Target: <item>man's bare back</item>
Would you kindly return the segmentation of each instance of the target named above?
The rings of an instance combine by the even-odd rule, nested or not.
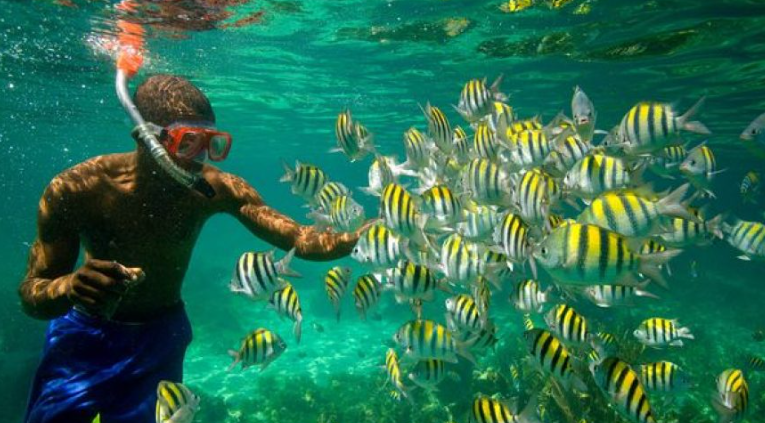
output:
[[[42,294],[40,279],[58,277],[72,272],[81,242],[87,258],[116,262],[126,267],[143,269],[146,279],[122,295],[114,320],[132,321],[148,319],[180,301],[180,289],[196,240],[205,221],[215,213],[228,213],[236,217],[257,236],[283,249],[296,248],[296,255],[314,259],[332,259],[349,253],[356,238],[353,234],[316,233],[313,228],[300,226],[296,222],[265,205],[256,191],[240,178],[206,165],[201,169],[205,179],[215,188],[217,195],[211,200],[157,175],[152,162],[138,152],[96,157],[61,173],[50,184],[41,200],[39,222],[39,237],[32,248],[27,275],[20,291],[27,309],[32,315],[47,318],[66,312],[63,308],[35,310]]]

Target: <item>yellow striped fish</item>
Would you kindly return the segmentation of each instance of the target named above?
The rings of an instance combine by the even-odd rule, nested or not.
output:
[[[345,232],[353,232],[360,228],[366,219],[363,207],[348,195],[341,195],[334,199],[327,214],[320,210],[314,210],[308,213],[307,217],[313,219],[318,230],[323,230],[330,226],[338,231]]]
[[[543,130],[532,129],[522,131],[515,136],[514,140],[504,140],[505,146],[511,150],[509,166],[511,170],[527,169],[540,166],[544,163],[553,148],[553,143],[548,140],[547,136]]]
[[[468,419],[469,423],[530,423],[539,421],[537,414],[537,397],[532,395],[529,401],[522,411],[518,414],[507,402],[484,396],[480,396],[474,400]]]
[[[512,193],[510,181],[508,176],[502,168],[488,159],[474,159],[467,164],[463,170],[460,180],[462,191],[471,193],[473,200],[480,204],[489,205],[507,205],[511,203]]]
[[[302,311],[297,293],[291,284],[287,283],[283,288],[273,293],[270,299],[270,305],[280,314],[294,321],[293,332],[297,341],[299,344],[301,338],[302,316]]]
[[[322,210],[326,212],[330,210],[335,199],[341,196],[350,195],[350,192],[346,186],[341,183],[330,181],[324,185],[317,195],[316,202]]]
[[[437,148],[444,154],[449,154],[453,151],[452,134],[452,130],[448,120],[442,111],[438,108],[433,106],[428,103],[423,111],[427,119],[429,136],[434,142]]]
[[[614,142],[628,154],[634,156],[658,151],[669,145],[683,143],[678,134],[683,130],[706,135],[712,133],[701,122],[689,120],[703,104],[704,98],[701,98],[694,106],[681,116],[677,116],[671,105],[662,103],[642,102],[632,107],[619,124]]]
[[[649,157],[648,162],[652,171],[661,176],[670,176],[675,171],[679,170],[679,167],[688,155],[688,153],[684,145],[667,146],[655,154]]]
[[[471,160],[471,145],[467,134],[463,128],[458,125],[453,128],[453,137],[452,135],[454,150],[454,156],[460,164],[464,164]]]
[[[486,269],[490,269],[493,273],[490,282],[495,285],[497,289],[501,289],[501,282],[513,276],[513,266],[506,254],[486,248],[481,256],[486,265]]]
[[[437,185],[422,193],[422,212],[426,213],[433,221],[437,222],[439,227],[455,224],[463,220],[463,202],[469,201],[468,197],[463,195],[457,196],[447,185]]]
[[[731,226],[726,224],[723,225],[723,231],[726,235],[726,239],[731,246],[743,253],[739,258],[745,260],[757,259],[761,260],[765,259],[765,224],[759,222],[738,220],[735,224]]]
[[[502,217],[494,206],[481,205],[477,204],[473,201],[469,201],[463,207],[463,215],[464,221],[458,223],[456,228],[458,233],[467,239],[481,241],[486,238],[490,238],[497,224],[501,221]]]
[[[487,122],[483,121],[478,123],[474,137],[473,151],[474,151],[477,158],[486,159],[496,163],[499,160],[500,146],[493,131]]]
[[[563,176],[580,160],[590,153],[593,149],[592,145],[588,142],[583,141],[578,135],[569,135],[556,143],[553,149],[544,161],[543,166],[550,172],[557,176]]]
[[[304,164],[296,160],[295,168],[293,169],[285,162],[282,163],[285,173],[280,179],[280,182],[289,182],[291,185],[291,192],[296,195],[300,196],[312,206],[314,206],[316,197],[323,187],[329,180],[324,171],[317,167],[309,164]]]
[[[678,248],[690,246],[701,246],[710,245],[715,238],[722,239],[724,235],[721,229],[722,221],[722,215],[719,215],[709,220],[705,220],[702,210],[689,208],[690,213],[696,218],[691,220],[680,218],[672,218],[666,231],[658,235],[664,243],[669,246]]]
[[[497,121],[496,134],[505,146],[511,150],[515,149],[518,136],[521,132],[531,130],[542,130],[543,128],[539,115],[534,118],[514,121],[508,125],[506,121],[502,119]]]
[[[562,338],[566,342],[576,343],[581,344],[589,341],[590,336],[586,319],[571,307],[565,304],[560,304],[549,311],[545,316],[545,320],[551,331]]]
[[[640,381],[645,388],[650,391],[671,392],[684,390],[690,386],[690,380],[678,365],[667,361],[662,361],[651,363],[640,365]]]
[[[534,361],[544,372],[551,375],[557,379],[567,388],[573,388],[582,392],[586,391],[586,387],[581,379],[574,373],[572,365],[572,358],[565,346],[550,332],[542,329],[532,329],[524,332],[528,350]]]
[[[695,339],[688,328],[679,326],[678,321],[664,318],[651,318],[643,321],[638,328],[634,331],[634,335],[639,341],[645,345],[656,348],[671,346],[683,347],[683,343],[682,339]]]
[[[454,336],[457,337],[458,342],[466,343],[470,343],[470,351],[481,351],[489,348],[493,349],[499,340],[497,336],[497,328],[491,320],[487,320],[485,326],[474,332],[464,331],[455,333]]]
[[[259,328],[247,335],[242,342],[239,351],[229,350],[228,353],[234,360],[228,370],[232,370],[241,361],[243,370],[252,365],[260,365],[262,371],[272,362],[284,352],[287,346],[281,338],[275,333],[263,328]]]
[[[330,150],[330,152],[343,152],[352,162],[363,159],[368,153],[374,151],[372,137],[363,125],[354,122],[350,110],[346,109],[339,114],[336,121],[335,130],[338,147]]]
[[[532,225],[544,224],[550,211],[550,207],[557,203],[560,197],[561,189],[556,180],[550,175],[538,168],[534,168],[523,173],[517,186],[517,190],[515,194],[515,202],[519,208],[519,213],[522,219]]]
[[[681,173],[697,188],[713,198],[716,196],[708,189],[715,175],[724,171],[717,169],[716,159],[711,149],[703,143],[689,151],[688,155],[679,167]]]
[[[391,383],[397,392],[402,396],[406,398],[407,396],[407,389],[401,379],[401,371],[399,367],[399,362],[397,354],[393,348],[389,348],[386,354],[386,362],[385,366],[388,377],[387,381]]]
[[[749,387],[742,371],[738,369],[727,369],[720,374],[717,378],[717,393],[713,398],[712,403],[719,417],[718,423],[730,423],[742,421],[748,409],[749,403]]]
[[[464,329],[471,332],[476,332],[485,326],[487,316],[482,316],[480,310],[472,296],[465,294],[459,294],[445,300],[447,325],[450,330],[455,331]]]
[[[690,220],[696,219],[681,201],[687,192],[690,185],[684,184],[663,198],[654,200],[649,197],[634,192],[608,193],[596,198],[580,215],[577,220],[581,223],[596,225],[628,237],[644,237],[662,231],[663,216],[672,217],[677,217]]]
[[[460,377],[454,372],[446,371],[446,363],[442,360],[430,359],[420,360],[408,376],[411,381],[421,388],[432,391],[438,391],[437,386],[448,377],[454,381],[460,381]]]
[[[200,398],[187,387],[183,384],[165,380],[158,382],[157,391],[157,400],[155,409],[156,423],[191,423],[199,406]]]
[[[592,199],[606,192],[622,189],[628,187],[632,181],[630,173],[625,163],[621,159],[600,154],[593,154],[584,157],[580,160],[567,172],[563,182],[564,187],[571,193],[580,197],[587,199]]]
[[[534,251],[534,258],[558,283],[589,286],[594,284],[603,285],[637,285],[637,272],[664,286],[667,285],[658,267],[680,253],[676,250],[646,255],[638,255],[629,250],[627,238],[612,231],[592,225],[572,223],[553,230],[548,236]]]
[[[365,274],[358,278],[353,294],[356,308],[362,320],[366,320],[366,315],[369,309],[376,305],[379,300],[380,294],[380,284],[377,278],[371,274]]]
[[[741,182],[740,187],[740,192],[744,203],[756,203],[761,190],[761,180],[759,172],[752,170],[747,172]]]
[[[340,321],[341,303],[342,299],[350,281],[351,275],[351,269],[348,267],[335,266],[328,271],[324,277],[325,289],[336,313],[337,321]]]
[[[286,281],[279,276],[290,276],[299,277],[300,275],[289,267],[295,252],[294,247],[280,261],[274,262],[274,251],[266,252],[249,252],[242,254],[238,260],[229,288],[234,293],[241,294],[253,299],[268,299],[272,292],[284,286]]]
[[[488,280],[482,276],[476,277],[475,283],[471,286],[472,290],[473,296],[481,314],[484,316],[488,316],[492,295]]]
[[[374,224],[362,233],[351,253],[351,257],[358,262],[367,266],[374,270],[383,270],[395,265],[402,258],[409,255],[408,251],[408,239],[395,234],[389,229],[381,224]]]
[[[750,355],[747,360],[748,368],[751,370],[760,371],[765,370],[765,359],[759,356],[751,355]]]
[[[436,288],[447,292],[451,290],[446,285],[445,280],[438,280],[434,272],[425,266],[416,264],[409,261],[401,261],[399,265],[387,271],[387,283],[386,288],[393,290],[397,303],[409,302],[418,300],[425,301],[433,301]]]
[[[659,297],[645,290],[650,281],[644,281],[635,286],[615,285],[592,285],[584,288],[584,295],[592,302],[599,307],[606,308],[624,306],[634,306],[634,297],[646,297],[658,299]]]
[[[430,157],[432,146],[428,139],[415,127],[410,127],[404,134],[403,138],[408,167],[412,169],[422,169],[430,165],[431,162]]]
[[[510,126],[515,120],[515,115],[512,107],[505,103],[496,100],[493,104],[494,106],[492,112],[490,123],[494,132],[500,126],[499,121],[502,120],[502,125],[506,126]]]
[[[465,349],[466,345],[457,342],[452,333],[443,326],[430,320],[412,320],[404,324],[398,329],[393,338],[396,343],[406,350],[406,354],[416,359],[437,359],[452,363],[457,363],[457,355],[460,355],[475,364],[475,360],[470,352]]]
[[[440,253],[440,269],[450,281],[458,283],[469,284],[473,282],[477,277],[482,276],[494,281],[499,267],[487,264],[483,259],[482,251],[478,244],[469,241],[455,233],[444,239]]]
[[[383,189],[381,198],[380,207],[381,218],[386,226],[404,236],[417,240],[423,240],[423,230],[427,222],[427,215],[420,212],[417,205],[416,199],[400,185],[394,183],[388,185]]]
[[[623,415],[635,423],[655,423],[656,421],[646,393],[640,381],[637,373],[631,368],[629,364],[616,357],[608,357],[599,362],[592,363],[590,367],[596,382],[606,397],[619,411]]]
[[[535,313],[541,313],[545,305],[549,299],[551,287],[544,291],[541,290],[538,282],[533,279],[527,279],[516,284],[510,299],[517,310],[526,313],[534,312]]]
[[[529,227],[518,215],[511,213],[507,213],[503,218],[499,226],[496,227],[494,234],[494,242],[501,247],[503,251],[511,262],[518,263],[524,263],[530,256],[532,250],[529,231]],[[529,265],[532,265],[532,270],[535,274],[535,268],[532,260]]]
[[[489,88],[486,85],[486,80],[472,79],[465,84],[461,92],[459,102],[455,108],[462,118],[471,123],[477,122],[482,119],[492,111],[493,100],[504,101],[507,97],[498,91],[502,80],[502,74],[492,84]]]

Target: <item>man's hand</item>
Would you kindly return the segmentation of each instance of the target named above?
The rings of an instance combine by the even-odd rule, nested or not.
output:
[[[144,272],[139,268],[128,268],[114,261],[108,261],[92,259],[87,259],[85,263],[75,272],[71,276],[67,284],[66,291],[67,298],[74,304],[82,307],[91,312],[109,317],[115,310],[120,300],[130,287],[144,279]]]

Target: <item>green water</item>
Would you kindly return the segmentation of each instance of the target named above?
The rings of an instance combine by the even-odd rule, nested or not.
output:
[[[765,163],[742,147],[737,135],[765,106],[765,5],[759,1],[589,1],[590,13],[576,14],[584,2],[577,0],[557,11],[542,5],[513,15],[500,12],[497,1],[356,1],[327,2],[262,1],[229,7],[229,23],[263,9],[262,21],[251,26],[206,30],[149,28],[148,62],[139,77],[162,71],[187,76],[208,95],[215,109],[218,126],[233,133],[235,146],[222,168],[245,178],[258,189],[269,204],[307,224],[301,201],[279,182],[281,160],[308,159],[348,186],[365,186],[368,161],[351,164],[342,155],[326,153],[334,144],[334,118],[346,106],[374,132],[380,150],[403,157],[401,134],[411,125],[425,126],[418,104],[440,104],[454,122],[459,118],[447,105],[457,103],[461,86],[470,78],[505,74],[504,90],[519,115],[552,118],[560,109],[568,110],[574,84],[583,87],[599,111],[598,126],[609,130],[632,105],[642,100],[676,102],[682,110],[702,95],[709,97],[699,117],[715,133],[708,139],[724,172],[715,180],[715,209],[748,219],[761,219],[762,205],[742,205],[737,187],[746,170],[765,170]],[[243,251],[271,249],[232,219],[218,216],[207,223],[199,239],[183,290],[195,334],[185,362],[185,382],[203,398],[199,422],[462,422],[476,393],[526,398],[542,385],[521,362],[525,356],[520,315],[505,301],[508,291],[495,295],[493,311],[501,340],[495,351],[480,356],[477,372],[464,362],[455,368],[463,382],[445,381],[437,394],[414,393],[414,406],[393,401],[384,387],[385,373],[379,369],[393,331],[412,314],[386,295],[376,309],[382,319],[361,322],[347,297],[341,323],[336,323],[319,278],[331,266],[298,260],[294,265],[305,277],[296,281],[305,314],[303,341],[298,347],[289,336],[291,324],[260,305],[232,295],[226,288],[236,259]],[[35,233],[37,201],[46,184],[60,171],[93,156],[132,150],[131,127],[113,92],[113,64],[93,41],[112,30],[114,15],[111,2],[74,0],[72,8],[48,1],[24,2],[1,0],[0,31],[0,301],[0,372],[4,386],[0,401],[0,422],[21,421],[28,389],[43,343],[46,324],[23,315],[16,292]],[[706,422],[715,419],[708,400],[714,386],[713,378],[726,367],[742,366],[745,353],[765,354],[765,344],[753,341],[752,332],[765,327],[762,263],[735,260],[736,253],[721,241],[708,248],[692,248],[672,264],[671,290],[657,292],[663,299],[632,309],[602,310],[580,301],[576,307],[596,324],[621,335],[653,316],[679,318],[697,337],[682,349],[645,352],[638,361],[669,359],[685,367],[698,385],[672,402],[651,396],[660,422]],[[283,335],[290,347],[269,369],[226,372],[230,359],[226,354],[250,330],[264,325]],[[569,395],[575,416],[591,422],[619,421],[596,392],[583,401]],[[749,422],[765,422],[763,379],[752,372]],[[507,381],[509,364],[522,365],[524,376],[519,391]],[[546,404],[547,421],[566,421],[553,403]],[[441,298],[425,310],[426,316],[442,320]],[[358,195],[369,214],[376,206],[374,198]],[[698,262],[698,277],[689,270],[692,260]],[[312,321],[326,328],[320,333],[311,328]]]

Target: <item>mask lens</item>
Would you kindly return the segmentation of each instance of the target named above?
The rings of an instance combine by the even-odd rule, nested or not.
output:
[[[209,155],[212,160],[222,160],[226,155],[230,144],[228,136],[222,135],[215,135],[210,139],[209,148]]]
[[[188,158],[195,156],[199,148],[201,138],[199,133],[189,132],[184,134],[178,146],[177,153],[176,153],[179,157],[183,157]]]

